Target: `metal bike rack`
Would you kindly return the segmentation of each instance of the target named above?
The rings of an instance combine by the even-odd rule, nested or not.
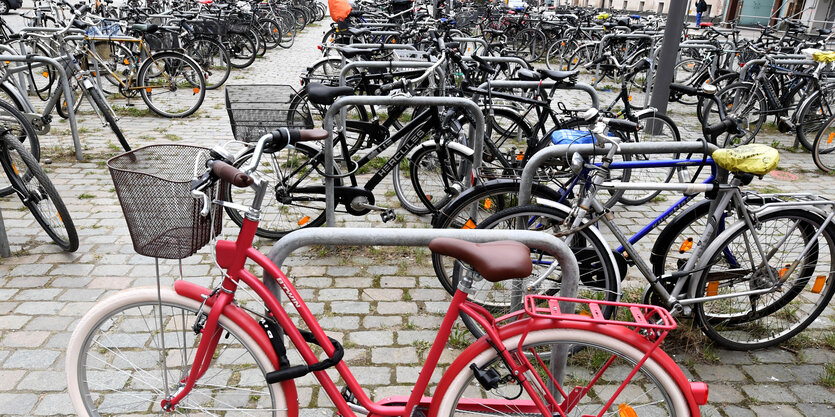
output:
[[[329,132],[324,144],[325,172],[331,176],[334,171],[334,162],[333,147],[335,115],[344,107],[352,105],[395,105],[413,107],[435,106],[456,107],[463,108],[468,111],[475,121],[475,136],[473,142],[474,157],[473,170],[477,170],[481,166],[485,125],[484,117],[479,106],[469,99],[453,97],[418,97],[396,96],[345,96],[337,99],[328,109],[326,113],[323,126]],[[335,209],[334,178],[326,177],[325,182],[326,204],[326,225],[332,228],[335,224]]]
[[[531,69],[530,64],[518,57],[500,57],[484,56],[480,56],[481,59],[487,62],[494,63],[514,63],[519,65],[526,69]],[[475,60],[470,56],[461,56],[464,61],[472,62]]]
[[[463,43],[469,42],[481,44],[484,48],[485,51],[488,47],[488,43],[483,38],[465,37],[454,37],[453,36],[452,41],[457,42],[465,42]]]
[[[54,67],[60,76],[60,80],[68,106],[68,117],[76,155],[77,161],[83,161],[82,147],[79,138],[76,118],[73,108],[74,102],[71,90],[68,81],[67,74],[63,66],[59,64],[57,60],[51,58],[40,56],[0,55],[0,61],[19,62],[25,63],[30,62],[34,62]],[[26,66],[8,68],[10,73],[27,70]],[[26,112],[37,113],[33,107]]]
[[[492,89],[532,89],[541,86],[544,88],[552,88],[557,82],[552,80],[536,81],[512,81],[501,80],[497,81],[493,81],[483,83],[477,88],[482,89],[486,89],[488,86]],[[592,107],[596,108],[600,108],[599,99],[596,90],[590,85],[583,83],[575,83],[574,85],[562,87],[558,89],[571,89],[585,92],[591,97],[592,103]]]
[[[650,65],[646,82],[648,87],[646,93],[647,101],[648,103],[654,81],[655,70],[656,64],[654,59],[651,59],[655,56],[656,48],[655,41],[654,39],[656,36],[645,34],[637,34],[630,33],[626,34],[613,34],[605,35],[597,45],[596,50],[596,56],[602,56],[610,40],[614,39],[637,40],[647,40],[651,43],[649,56],[650,58]],[[594,85],[597,85],[601,81],[600,70],[600,64],[595,65],[595,80]]]
[[[553,158],[569,156],[575,152],[584,155],[596,154],[605,155],[612,145],[607,143],[602,147],[592,144],[571,144],[567,145],[552,145],[535,154],[524,167],[520,181],[519,198],[519,206],[530,204],[532,183],[538,168]],[[685,142],[621,143],[618,154],[651,154],[674,153],[696,153],[713,152],[720,148],[712,144],[705,144],[700,141],[689,141]]]
[[[413,45],[401,44],[370,43],[359,43],[357,44],[344,45],[356,49],[368,49],[373,50],[377,49],[400,50],[417,50]]]

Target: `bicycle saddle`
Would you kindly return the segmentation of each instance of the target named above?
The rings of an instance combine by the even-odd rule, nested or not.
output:
[[[159,27],[157,25],[153,24],[133,24],[130,28],[135,31],[151,34],[156,32],[157,31]]]
[[[443,255],[451,256],[473,267],[482,277],[491,282],[499,282],[505,280],[529,277],[532,271],[532,264],[530,256],[530,249],[525,245],[516,241],[498,241],[486,243],[475,243],[457,239],[447,238],[435,238],[429,244],[429,249],[434,252]]]
[[[531,80],[536,81],[549,79],[556,81],[566,81],[566,79],[574,77],[579,73],[579,70],[563,71],[558,71],[545,69],[533,70],[520,69],[517,72],[518,77],[522,80]]]
[[[780,161],[779,151],[769,146],[760,144],[749,144],[733,148],[717,149],[711,156],[718,166],[730,172],[739,173],[745,173],[762,176],[775,169]]]
[[[374,52],[373,50],[354,48],[348,47],[340,47],[336,49],[340,54],[346,58],[350,59],[360,55],[366,55],[370,54]]]
[[[336,87],[326,86],[320,83],[311,82],[306,86],[310,102],[314,104],[325,105],[333,104],[336,98],[343,96],[354,95],[354,89],[350,87]]]

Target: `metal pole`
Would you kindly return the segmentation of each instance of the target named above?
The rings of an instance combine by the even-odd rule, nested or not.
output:
[[[10,246],[8,240],[2,215],[2,210],[0,210],[0,257],[5,258],[10,257]]]
[[[660,55],[652,91],[650,106],[656,109],[661,114],[666,114],[667,107],[669,100],[669,88],[674,76],[672,69],[675,67],[686,13],[689,0],[676,0],[671,2],[664,34],[664,39],[661,46]]]

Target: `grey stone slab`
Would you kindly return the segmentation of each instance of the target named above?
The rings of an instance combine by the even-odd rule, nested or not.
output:
[[[48,371],[32,371],[24,377],[16,387],[21,390],[38,391],[58,391],[65,390],[67,386],[66,380],[64,372]]]
[[[709,403],[715,405],[731,403],[739,403],[744,400],[744,396],[740,390],[734,386],[718,383],[711,383],[709,386]]]
[[[31,393],[0,393],[0,414],[5,415],[25,415],[30,414],[34,406],[38,400],[38,395]]]
[[[830,404],[835,403],[835,399],[830,389],[817,385],[796,385],[794,384],[789,387],[796,396],[803,402],[810,403],[825,403]]]
[[[388,346],[392,344],[393,340],[393,336],[392,332],[386,331],[358,331],[350,333],[349,337],[350,341],[358,345],[365,346]]]
[[[759,362],[764,363],[795,363],[796,359],[794,354],[780,349],[773,348],[766,350],[752,352],[752,356]]]
[[[757,417],[769,417],[773,416],[778,417],[804,417],[797,409],[788,405],[783,405],[771,404],[769,405],[752,405],[751,408]]]
[[[761,384],[759,385],[744,385],[742,388],[744,393],[756,401],[767,403],[792,403],[797,402],[797,399],[787,387],[773,384]]]
[[[790,371],[788,366],[784,365],[747,365],[741,367],[755,382],[783,382],[794,381],[795,377]]]
[[[713,381],[734,382],[745,381],[747,376],[738,369],[734,367],[718,365],[712,365],[700,364],[694,367],[694,370],[701,379],[708,382]]]
[[[53,364],[60,354],[58,350],[17,350],[10,355],[3,364],[3,368],[8,369],[47,369]]]
[[[835,415],[835,406],[831,405],[819,404],[806,404],[800,403],[795,406],[802,412],[804,416],[808,417],[813,416],[831,416]]]

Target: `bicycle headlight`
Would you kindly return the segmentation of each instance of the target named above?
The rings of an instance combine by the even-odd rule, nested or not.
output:
[[[583,158],[579,153],[576,152],[572,154],[570,163],[570,167],[571,171],[575,174],[581,174],[585,162]]]

